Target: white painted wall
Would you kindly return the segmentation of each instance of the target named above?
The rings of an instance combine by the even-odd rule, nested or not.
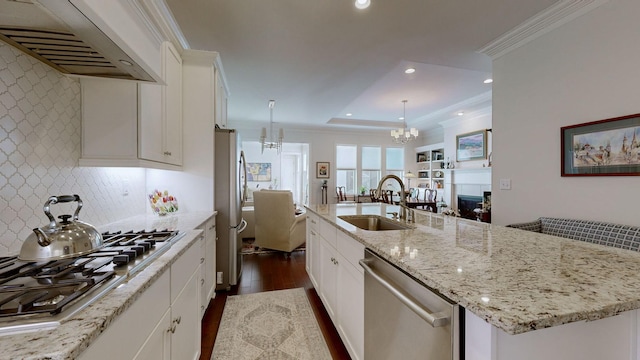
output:
[[[638,45],[640,2],[636,0],[611,0],[598,8],[495,60],[493,64],[493,117],[494,149],[492,183],[497,184],[502,177],[512,180],[512,190],[498,190],[494,184],[492,196],[492,222],[501,225],[534,219],[540,216],[564,217],[600,220],[632,225],[639,225],[637,205],[640,201],[640,177],[560,177],[560,127],[621,116],[640,112],[638,97],[640,47]]]

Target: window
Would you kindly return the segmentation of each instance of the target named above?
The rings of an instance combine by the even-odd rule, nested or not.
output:
[[[404,148],[386,148],[386,174],[396,175],[401,179],[403,179],[404,173]],[[400,190],[399,186],[396,182],[385,182],[388,187],[396,191]]]
[[[361,175],[361,185],[367,189],[375,189],[377,186],[381,178],[381,147],[376,147],[362,146],[362,155],[361,166],[362,170]]]
[[[356,194],[356,180],[357,158],[357,145],[338,145],[336,148],[336,186],[344,186],[347,194]]]

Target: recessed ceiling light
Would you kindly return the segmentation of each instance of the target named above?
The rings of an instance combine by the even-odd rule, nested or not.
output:
[[[346,113],[347,118],[348,117],[350,117],[354,114],[350,113]]]
[[[415,72],[416,70],[417,69],[410,67],[412,68],[408,68],[405,70],[405,74],[411,74]]]
[[[485,79],[484,82],[485,84],[489,84],[493,82],[493,79],[489,78],[487,79]]]
[[[130,62],[126,60],[122,59],[121,59],[118,61],[125,65],[130,66],[134,65]]]
[[[461,111],[456,114],[459,116],[463,116],[464,114],[465,113]]]
[[[404,120],[405,118],[401,116],[402,117],[397,118],[400,120]]]
[[[355,3],[355,7],[359,9],[365,9],[369,7],[371,3],[370,0],[356,0]]]

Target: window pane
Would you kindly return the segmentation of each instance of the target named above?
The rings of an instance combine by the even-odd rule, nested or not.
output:
[[[379,181],[381,177],[380,176],[381,172],[378,170],[363,170],[362,173],[362,180],[361,185],[365,187],[366,189],[367,190],[372,189],[376,189]]]
[[[356,194],[356,171],[352,169],[347,170],[336,170],[336,186],[345,186],[346,192],[349,194]]]
[[[355,169],[357,166],[357,146],[353,145],[337,145],[336,148],[336,168],[346,168]]]
[[[381,168],[381,147],[362,147],[362,169],[377,170]]]
[[[404,170],[404,148],[386,148],[386,170]]]
[[[388,190],[392,190],[396,192],[400,192],[400,186],[397,181],[393,180],[386,180],[384,184],[383,189]],[[395,175],[399,177],[403,182],[403,184],[407,184],[403,177],[403,175],[404,171],[400,170],[390,170],[392,171],[387,171],[387,175]],[[409,191],[408,190],[405,185],[405,191]]]

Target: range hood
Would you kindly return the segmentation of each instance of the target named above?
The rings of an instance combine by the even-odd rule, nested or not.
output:
[[[0,0],[0,39],[65,74],[155,82],[154,78],[132,59],[91,21],[68,0]]]

